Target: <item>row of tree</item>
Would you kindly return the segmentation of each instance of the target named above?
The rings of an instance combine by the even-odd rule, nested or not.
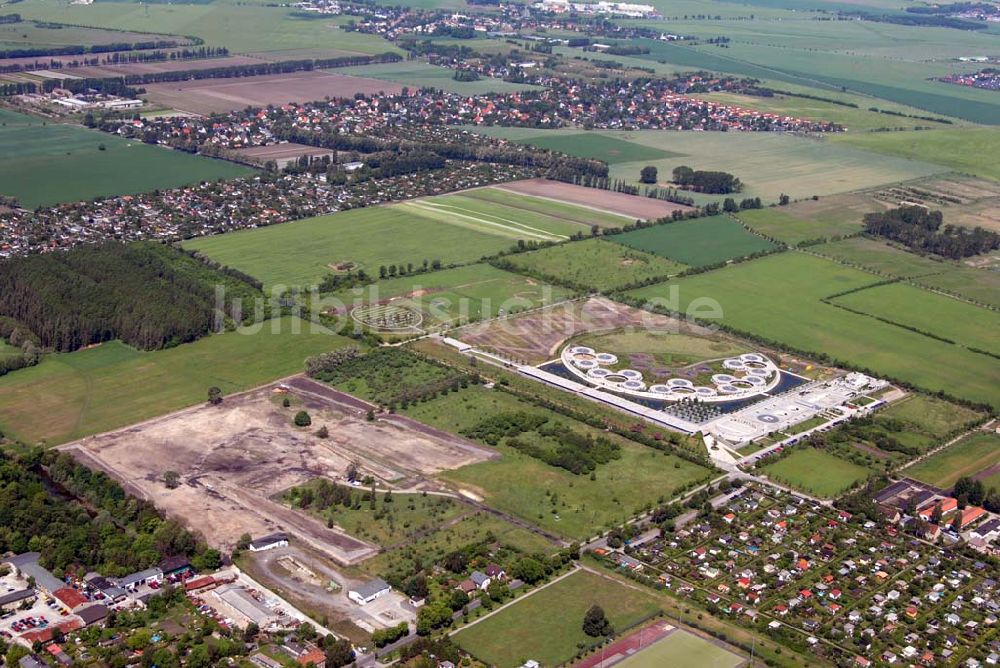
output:
[[[681,166],[675,167],[672,174],[674,184],[700,192],[715,194],[725,194],[738,192],[743,188],[740,180],[730,173],[715,171],[695,170],[688,166]]]

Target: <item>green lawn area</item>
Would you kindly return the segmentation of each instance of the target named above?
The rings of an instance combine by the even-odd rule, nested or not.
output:
[[[0,430],[28,443],[43,441],[55,444],[128,425],[206,400],[207,388],[217,386],[226,394],[249,388],[301,371],[306,358],[353,342],[292,317],[269,321],[260,326],[206,337],[195,342],[160,351],[140,352],[116,341],[72,353],[47,355],[39,365],[0,377]]]
[[[1000,436],[994,432],[981,432],[970,436],[903,471],[905,475],[944,489],[950,488],[960,477],[981,474],[1000,464]],[[983,483],[991,485],[993,489],[1000,491],[1000,475],[996,471]]]
[[[353,490],[354,505],[350,506],[334,505],[326,508],[318,507],[314,504],[306,507],[309,513],[327,522],[331,522],[351,535],[384,547],[405,541],[409,538],[423,532],[430,531],[471,510],[469,506],[444,496],[400,493],[387,495],[376,491],[376,500],[373,509],[369,499],[370,489]],[[302,507],[299,503],[306,491],[315,492],[318,486],[314,483],[308,483],[287,491],[283,499],[293,507]]]
[[[361,571],[371,576],[378,576],[393,580],[405,578],[426,565],[440,561],[446,554],[467,545],[485,542],[496,542],[526,554],[551,554],[559,548],[539,535],[486,512],[478,512],[464,517],[457,522],[383,552],[359,565]]]
[[[622,630],[656,612],[658,608],[655,598],[640,590],[630,588],[615,581],[590,572],[580,571],[522,599],[498,613],[459,632],[453,638],[458,645],[480,660],[500,668],[513,668],[532,658],[546,666],[555,666],[571,660],[578,650],[578,643],[590,644],[595,641],[581,630],[585,613],[593,605],[600,605],[615,629]]]
[[[541,284],[537,281],[485,264],[474,264],[414,276],[383,280],[365,288],[360,296],[353,290],[336,293],[324,298],[325,304],[337,299],[336,309],[342,306],[349,311],[358,306],[391,300],[393,306],[412,310],[421,313],[424,319],[416,329],[423,330],[453,326],[464,321],[472,321],[525,310],[556,302],[571,296],[571,290],[558,286]]]
[[[662,497],[669,497],[681,486],[707,477],[709,473],[705,468],[674,456],[609,435],[603,434],[621,444],[621,458],[598,466],[593,480],[587,475],[576,475],[564,469],[552,466],[502,444],[495,447],[503,455],[500,459],[467,466],[440,474],[442,478],[485,498],[489,505],[521,517],[545,529],[572,539],[582,539],[593,535],[601,528],[624,521],[648,503],[655,503]],[[603,435],[588,426],[516,398],[504,392],[476,386],[411,406],[403,412],[415,419],[455,433],[478,424],[484,417],[503,412],[523,411],[546,416],[581,433]],[[523,484],[524,480],[532,480],[530,487]]]
[[[618,331],[609,333],[586,334],[573,340],[573,344],[589,346],[600,352],[611,352],[624,361],[630,354],[640,354],[651,355],[657,365],[674,368],[687,366],[698,362],[743,354],[752,351],[747,346],[717,334],[698,336],[678,332],[674,333],[660,333],[644,331]]]
[[[629,248],[601,239],[588,239],[583,241],[557,245],[539,250],[510,256],[506,258],[517,269],[601,291],[613,290],[654,278],[664,278],[678,273],[687,267],[683,264],[649,253]]]
[[[806,200],[783,207],[767,207],[763,209],[741,211],[737,216],[749,227],[765,235],[793,246],[803,241],[853,234],[860,231],[864,214],[878,209],[879,205],[873,200],[860,194],[844,194],[820,198],[818,201]]]
[[[670,287],[676,285],[679,289],[679,310],[711,318],[720,318],[729,326],[817,354],[869,368],[875,373],[906,380],[933,392],[941,390],[953,395],[1000,406],[1000,393],[996,382],[1000,369],[1000,361],[861,315],[819,301],[825,297],[875,283],[878,277],[831,261],[798,252],[787,252],[662,284],[631,291],[627,295],[642,301],[670,299]]]
[[[252,174],[254,170],[228,162],[122,139],[114,135],[80,127],[52,123],[0,109],[0,194],[16,197],[22,206],[29,208],[120,194],[130,194],[223,178],[227,179]]]
[[[1000,331],[1000,313],[903,283],[893,283],[856,292],[833,299],[834,303],[897,323],[946,338],[966,347],[989,351],[995,354],[1000,353],[1000,341],[997,336]]]
[[[675,222],[640,229],[611,237],[614,242],[643,251],[649,252],[692,266],[709,265],[771,249],[775,247],[772,243],[749,232],[728,216],[715,216],[706,218]]]
[[[60,4],[45,0],[26,0],[18,5],[17,12],[25,18],[112,29],[197,36],[212,46],[227,46],[232,53],[273,52],[292,49],[322,49],[331,55],[338,52],[376,53],[400,51],[378,36],[341,30],[339,26],[350,20],[348,16],[300,16],[296,8],[235,0],[217,0],[200,4],[117,2],[98,2],[86,5]]]
[[[833,142],[846,146],[850,146],[915,161],[926,161],[948,166],[960,171],[1000,180],[1000,163],[988,156],[1000,154],[1000,129],[990,128],[963,128],[959,129],[940,129],[910,132],[854,133],[836,137]]]
[[[583,227],[582,232],[589,233],[594,225],[601,227],[620,227],[624,224],[634,223],[634,217],[622,214],[610,213],[566,202],[520,194],[500,187],[487,187],[464,191],[463,196],[499,205],[507,209],[514,209],[541,214],[550,217],[577,223]],[[495,210],[486,207],[486,211]]]
[[[865,468],[839,458],[822,450],[810,447],[801,446],[794,449],[792,453],[776,462],[765,465],[762,470],[772,480],[824,498],[834,498],[869,476],[871,472]]]
[[[453,78],[455,70],[442,66],[433,65],[420,60],[406,60],[395,63],[385,63],[344,68],[338,68],[332,71],[339,74],[348,74],[395,82],[413,89],[428,87],[450,91],[464,95],[479,95],[492,92],[503,93],[524,90],[533,90],[540,87],[529,84],[520,84],[508,82],[498,78],[482,77],[477,81],[457,81]]]
[[[700,668],[736,668],[746,662],[743,658],[718,646],[712,642],[682,630],[677,630],[667,637],[626,658],[616,665],[620,668],[661,668],[665,666],[696,666]]]
[[[508,248],[516,241],[517,234],[505,228],[472,228],[457,224],[448,224],[446,215],[426,216],[421,208],[404,204],[369,207],[277,225],[191,240],[183,244],[185,248],[199,251],[211,258],[260,279],[268,287],[279,285],[314,285],[333,270],[329,266],[352,260],[371,275],[377,276],[381,265],[395,264],[420,266],[423,260],[440,260],[443,264],[471,262]]]

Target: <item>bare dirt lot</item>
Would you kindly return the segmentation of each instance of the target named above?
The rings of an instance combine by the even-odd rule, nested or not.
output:
[[[676,320],[624,305],[602,297],[595,297],[582,302],[568,302],[513,318],[495,320],[461,329],[452,336],[475,347],[494,352],[510,359],[536,364],[552,359],[566,340],[580,333],[608,331],[629,327],[667,329],[677,327]]]
[[[123,484],[130,493],[149,500],[166,513],[205,535],[212,545],[230,551],[244,532],[256,536],[283,530],[343,564],[353,564],[375,554],[375,547],[328,527],[319,520],[289,508],[271,499],[290,487],[318,477],[342,480],[349,463],[358,462],[364,475],[370,474],[387,483],[411,484],[437,472],[485,460],[497,455],[485,448],[395,415],[369,422],[364,416],[371,405],[305,378],[293,378],[281,389],[277,384],[225,399],[221,406],[199,406],[110,433],[91,437],[62,447],[89,467],[105,471]],[[298,410],[306,410],[312,418],[311,428],[295,428],[291,420]],[[180,486],[169,490],[163,481],[163,473],[169,470],[179,473]],[[314,433],[325,425],[330,437],[322,439]],[[281,405],[286,395],[294,402],[288,409]]]
[[[403,87],[399,84],[361,77],[356,77],[338,74],[311,71],[288,74],[222,79],[212,79],[154,84],[147,85],[145,97],[154,103],[193,113],[204,114],[237,110],[250,106],[261,106],[320,100],[326,97],[337,98],[351,98],[357,93],[372,94],[382,91],[389,93],[399,93]]]
[[[670,215],[675,210],[690,210],[691,207],[648,198],[543,179],[531,179],[506,184],[497,187],[522,194],[548,198],[610,212],[617,213],[640,219],[655,219]]]

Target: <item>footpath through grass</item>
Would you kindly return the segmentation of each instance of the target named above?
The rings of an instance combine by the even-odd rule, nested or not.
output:
[[[482,661],[500,668],[515,668],[531,658],[546,666],[555,666],[570,660],[577,654],[579,644],[592,644],[596,641],[582,631],[583,616],[591,606],[599,604],[616,630],[623,630],[656,613],[660,607],[652,595],[587,571],[579,571],[551,585],[524,598],[494,615],[457,633],[453,638],[458,645]]]

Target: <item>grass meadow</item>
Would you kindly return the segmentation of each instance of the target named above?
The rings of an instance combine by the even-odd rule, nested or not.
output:
[[[875,283],[879,277],[825,259],[798,252],[788,252],[705,273],[631,291],[629,295],[644,300],[655,298],[669,300],[672,285],[679,290],[678,310],[693,309],[693,314],[703,317],[720,317],[726,325],[799,349],[869,369],[874,373],[904,380],[931,391],[941,390],[956,396],[1000,407],[1000,392],[995,381],[1000,373],[1000,361],[863,315],[854,314],[819,300],[829,296]]]
[[[914,161],[925,161],[947,166],[963,172],[1000,180],[1000,162],[988,156],[1000,154],[1000,128],[948,128],[905,132],[853,133],[838,136],[832,139],[835,144],[853,147]]]
[[[981,432],[970,436],[955,444],[904,470],[903,473],[907,476],[944,489],[951,488],[960,477],[981,474],[1000,464],[1000,436],[992,432]],[[996,470],[983,482],[1000,492],[1000,471]]]
[[[822,450],[809,447],[797,447],[791,454],[764,466],[762,470],[770,479],[793,487],[814,495],[826,498],[834,498],[869,476],[871,472],[863,467],[839,458]]]
[[[864,214],[880,209],[878,203],[864,195],[856,194],[843,194],[798,202],[782,207],[767,207],[763,209],[741,211],[737,217],[755,231],[793,246],[805,241],[852,234],[862,230]]]
[[[883,275],[907,278],[926,276],[940,273],[956,266],[952,263],[918,255],[893,246],[883,241],[865,237],[856,237],[811,247],[809,250],[845,263],[866,268]]]
[[[302,371],[305,358],[348,344],[349,340],[291,317],[265,322],[258,331],[247,329],[209,336],[189,344],[159,351],[141,352],[116,341],[71,353],[47,355],[39,365],[0,376],[0,429],[27,443],[55,444],[122,427],[206,400],[208,387],[218,386],[226,395]]]
[[[591,606],[599,604],[616,630],[622,630],[657,612],[660,608],[652,595],[589,571],[578,571],[561,580],[526,596],[517,602],[492,616],[456,633],[453,638],[458,645],[483,662],[502,668],[514,668],[523,664],[527,659],[533,659],[546,666],[560,665],[571,660],[578,651],[578,643],[590,644],[596,642],[582,631],[583,616]]]
[[[600,291],[612,290],[653,278],[665,278],[686,269],[685,265],[660,256],[630,248],[602,239],[588,239],[583,241],[557,245],[535,251],[510,256],[506,259],[513,264],[516,270],[526,271]]]
[[[577,156],[602,160],[610,164],[660,160],[680,156],[678,154],[654,147],[631,142],[605,134],[596,132],[556,133],[547,132],[524,137],[518,142]]]
[[[467,466],[440,474],[443,479],[484,497],[491,506],[512,513],[554,533],[573,539],[587,538],[603,527],[625,521],[648,503],[656,503],[660,497],[670,497],[674,489],[710,475],[705,468],[669,454],[611,436],[622,446],[621,458],[597,467],[594,481],[587,475],[577,475],[521,453],[501,443],[496,449],[503,455],[500,459]],[[504,392],[473,386],[461,391],[408,407],[404,412],[417,420],[455,433],[478,424],[485,416],[518,411],[544,415],[577,431],[597,436],[598,432],[588,426],[524,401]],[[523,485],[524,479],[533,481],[529,488]]]
[[[233,178],[254,173],[252,169],[232,163],[126,140],[110,134],[75,126],[56,124],[0,109],[0,194],[16,197],[23,207],[31,208],[118,194],[130,194],[223,178]]]
[[[775,248],[774,244],[749,232],[728,216],[714,216],[643,228],[612,237],[614,242],[639,250],[655,254],[691,266],[705,266]]]
[[[582,227],[576,230],[589,233],[592,226],[607,227],[617,227],[634,222],[634,218],[628,215],[608,212],[556,200],[524,195],[499,187],[488,187],[464,191],[461,196],[501,206],[503,211],[515,210],[519,213],[534,213],[575,223]],[[485,211],[494,211],[496,207],[487,207]]]

